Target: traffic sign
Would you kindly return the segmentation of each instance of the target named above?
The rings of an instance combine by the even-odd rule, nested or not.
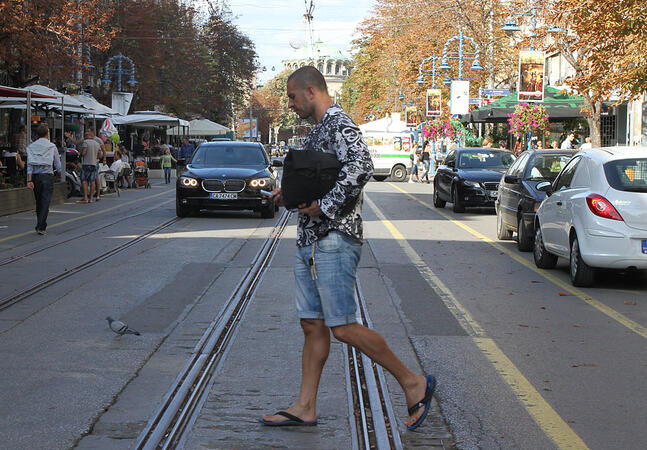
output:
[[[481,89],[481,95],[484,96],[506,96],[510,94],[510,90],[508,89]]]

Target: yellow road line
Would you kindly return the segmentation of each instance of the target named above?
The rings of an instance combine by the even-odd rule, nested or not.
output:
[[[417,253],[404,237],[365,194],[364,199],[382,223],[389,231],[415,266],[420,270],[421,274],[439,296],[466,331],[497,372],[510,387],[520,402],[543,431],[561,449],[584,449],[588,448],[582,440],[544,399],[528,380],[516,367],[491,338],[487,337],[484,330],[452,293],[438,278]]]
[[[465,224],[455,219],[441,209],[434,207],[428,203],[415,197],[401,188],[391,183],[387,183],[391,186],[454,224],[482,241],[487,243],[499,251],[504,253],[513,259],[534,272],[543,277],[563,290],[584,301],[596,309],[619,323],[642,337],[647,339],[647,328],[618,312],[579,289],[553,275],[546,270],[540,269],[516,252],[512,251],[489,238]]]
[[[88,214],[69,219],[55,224],[49,225],[48,228],[53,228],[72,222],[107,212],[130,204],[149,199],[155,198],[168,193],[167,191],[161,193],[124,203],[118,205],[107,209],[101,210]],[[33,230],[25,232],[5,237],[0,239],[0,242],[3,242],[21,237],[32,234],[35,234]]]

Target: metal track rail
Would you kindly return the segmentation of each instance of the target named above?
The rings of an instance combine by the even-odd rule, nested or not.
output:
[[[181,448],[187,433],[195,421],[220,365],[230,346],[246,311],[274,255],[282,234],[288,223],[291,213],[284,211],[277,224],[253,260],[248,271],[240,281],[221,311],[205,332],[196,346],[190,358],[163,399],[161,404],[140,434],[134,448],[151,450]]]
[[[362,449],[403,449],[402,443],[397,428],[395,418],[382,368],[374,363],[367,357],[350,345],[345,345],[344,352],[346,357],[348,374],[347,380],[350,384],[351,390],[349,397],[349,408],[355,419],[353,429],[355,436],[353,448]],[[368,327],[372,326],[359,284],[356,284],[356,295],[362,323]]]
[[[128,215],[117,219],[99,227],[60,241],[55,242],[29,251],[21,255],[11,256],[7,258],[0,260],[0,267],[6,265],[16,262],[35,254],[39,253],[43,251],[88,235],[92,234],[128,219],[136,217],[157,209],[173,200],[172,199],[163,202],[157,205],[139,212]]]
[[[0,312],[31,296],[73,275],[101,262],[134,245],[154,234],[176,223],[179,219],[177,216],[167,221],[129,241],[119,245],[114,248],[61,273],[40,282],[20,292],[0,300]]]

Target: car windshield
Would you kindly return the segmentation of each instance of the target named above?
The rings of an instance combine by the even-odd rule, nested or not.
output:
[[[605,174],[610,186],[617,190],[632,192],[647,192],[647,158],[637,158],[633,159],[627,159],[611,161],[604,165]]]
[[[475,151],[460,152],[458,167],[464,169],[504,169],[511,166],[515,159],[511,153],[499,151],[489,151],[485,150],[481,151]]]
[[[192,166],[203,167],[227,167],[250,166],[259,166],[268,164],[265,154],[258,145],[201,145],[195,152],[190,163]]]
[[[535,154],[528,165],[527,178],[529,180],[553,181],[557,176],[561,170],[571,158],[573,156],[569,154],[558,155],[560,154],[549,154],[547,155]]]

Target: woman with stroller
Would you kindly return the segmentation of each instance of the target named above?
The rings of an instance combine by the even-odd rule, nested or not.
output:
[[[164,171],[165,181],[166,184],[170,184],[172,166],[172,162],[177,162],[177,160],[170,154],[170,150],[167,145],[161,158],[161,165]]]

